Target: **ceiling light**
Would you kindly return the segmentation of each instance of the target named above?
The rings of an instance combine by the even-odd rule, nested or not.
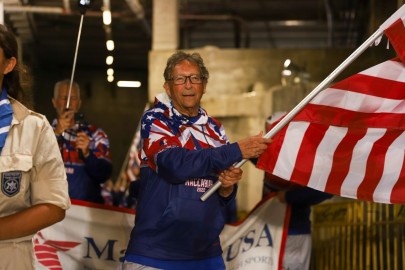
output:
[[[106,46],[108,51],[113,51],[115,47],[114,45],[114,41],[112,40],[107,40],[106,42]]]
[[[108,68],[110,69],[107,69],[107,75],[112,76],[114,74],[114,70],[112,68]]]
[[[282,76],[291,76],[292,75],[292,71],[287,69],[283,70],[282,71]]]
[[[110,75],[108,76],[107,77],[107,81],[109,82],[113,82],[114,80],[114,76]]]
[[[103,23],[106,25],[110,25],[112,20],[111,11],[109,10],[104,10],[103,13]]]
[[[106,64],[109,65],[111,65],[112,64],[114,60],[113,56],[107,56],[106,60]]]
[[[141,82],[139,81],[118,81],[117,84],[118,87],[128,87],[137,88],[141,86]]]
[[[290,59],[286,59],[283,65],[285,67],[284,68],[281,73],[281,82],[283,86],[288,86],[294,84],[300,84],[308,82],[308,81],[310,77],[309,73],[306,72],[305,67],[299,66],[291,61]]]

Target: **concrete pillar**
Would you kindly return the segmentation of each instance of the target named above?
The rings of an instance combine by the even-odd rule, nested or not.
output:
[[[152,50],[176,50],[179,45],[179,39],[178,4],[177,0],[153,0],[153,9],[152,42]]]

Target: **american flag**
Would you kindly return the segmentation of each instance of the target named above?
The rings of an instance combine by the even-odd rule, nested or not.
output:
[[[273,141],[257,163],[257,167],[284,179],[340,196],[383,203],[405,203],[405,61],[405,36],[404,19],[399,19],[386,29],[385,33],[398,54],[398,58],[384,62],[352,76],[327,88],[319,94],[294,117],[292,121],[273,137]]]
[[[141,129],[141,123],[139,122],[137,127],[133,138],[129,149],[127,155],[126,159],[124,162],[122,171],[124,172],[129,180],[130,181],[134,181],[138,179],[138,175],[135,174],[136,169],[139,168],[140,164],[139,156],[139,152],[141,145],[141,137],[140,133]],[[150,108],[149,104],[148,102],[145,106],[144,112],[148,109]]]

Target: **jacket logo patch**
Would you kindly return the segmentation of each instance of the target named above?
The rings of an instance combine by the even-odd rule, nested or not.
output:
[[[4,172],[2,173],[1,182],[1,187],[3,194],[10,197],[15,195],[16,194],[20,191],[20,187],[22,175],[22,171],[12,171],[10,172]]]

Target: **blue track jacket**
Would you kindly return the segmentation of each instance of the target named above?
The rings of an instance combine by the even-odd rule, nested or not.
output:
[[[227,198],[221,198],[217,192],[204,202],[200,201],[201,196],[211,185],[217,181],[219,172],[242,160],[242,155],[237,143],[230,144],[224,132],[223,126],[216,120],[208,116],[206,112],[201,107],[197,117],[186,117],[177,112],[165,95],[157,97],[154,107],[146,112],[142,118],[142,127],[141,134],[142,140],[140,184],[140,189],[135,222],[127,250],[127,255],[138,255],[160,260],[193,260],[211,258],[222,254],[219,237],[225,223],[225,208],[236,196],[236,186],[231,196]]]

